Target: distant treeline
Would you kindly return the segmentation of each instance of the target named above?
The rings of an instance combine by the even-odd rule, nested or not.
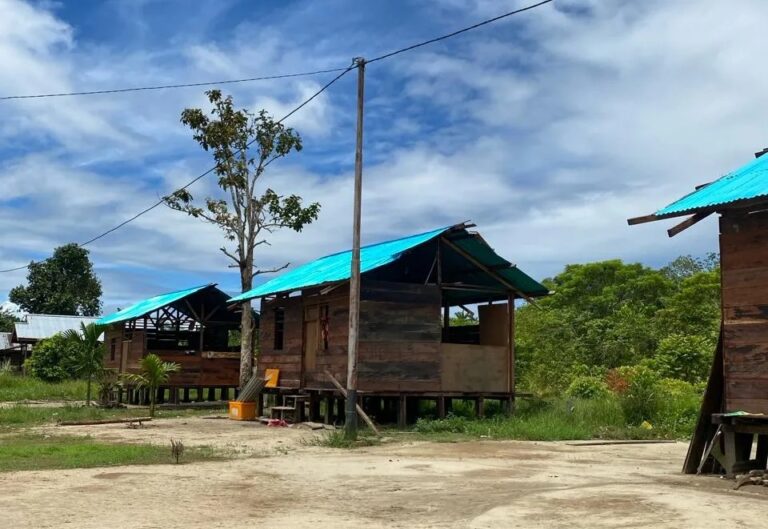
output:
[[[538,301],[539,308],[527,304],[517,310],[517,361],[518,387],[546,395],[561,394],[577,380],[586,377],[611,380],[611,374],[629,366],[647,368],[662,378],[682,380],[697,385],[706,379],[716,344],[720,321],[720,273],[718,255],[711,254],[703,258],[681,256],[659,270],[636,264],[627,264],[617,260],[566,266],[561,274],[542,282],[555,293]]]

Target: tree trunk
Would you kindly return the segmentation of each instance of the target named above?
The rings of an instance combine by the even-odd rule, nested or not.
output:
[[[149,396],[150,404],[149,411],[149,415],[150,417],[154,417],[155,409],[155,404],[157,392],[157,387],[154,387],[150,386],[149,389],[150,393]]]
[[[240,373],[240,388],[243,388],[248,381],[252,377],[253,367],[253,321],[250,301],[246,301],[242,303],[241,330],[241,350]]]
[[[86,402],[86,406],[90,406],[91,402],[91,375],[89,375],[87,379],[87,385]]]
[[[248,300],[241,303],[241,332],[240,375],[240,388],[242,389],[251,377],[253,372],[253,320],[251,306],[251,301]],[[241,286],[243,293],[253,288],[253,247],[251,246],[246,252],[245,256],[240,262]]]

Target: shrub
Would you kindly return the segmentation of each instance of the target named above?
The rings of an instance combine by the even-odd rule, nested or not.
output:
[[[633,366],[629,368],[618,368],[618,373],[627,380],[626,390],[619,396],[621,404],[627,423],[631,425],[638,425],[645,421],[653,422],[661,406],[661,389],[659,385],[660,377],[656,372],[645,366]]]
[[[13,373],[15,370],[13,365],[10,359],[6,359],[2,361],[0,361],[0,375],[5,375]]]
[[[76,378],[78,358],[80,354],[80,346],[69,341],[61,335],[54,335],[53,337],[41,340],[34,348],[32,354],[25,363],[25,368],[29,374],[36,377],[49,382],[56,382],[68,379]]]
[[[707,378],[712,361],[713,351],[713,345],[707,337],[692,335],[672,334],[660,340],[656,353],[652,361],[653,368],[662,376],[692,382],[697,382]]]
[[[610,391],[606,383],[601,378],[594,376],[577,376],[570,384],[566,391],[567,397],[582,399],[598,399],[607,397]]]
[[[660,396],[660,403],[656,419],[656,425],[668,437],[686,437],[690,435],[694,428],[698,418],[703,392],[701,388],[687,382],[675,379],[662,379],[658,385]]]

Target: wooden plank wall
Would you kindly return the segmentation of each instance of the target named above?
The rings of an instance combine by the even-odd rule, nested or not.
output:
[[[726,411],[742,410],[754,413],[768,413],[768,213],[761,212],[749,215],[727,212],[720,218],[720,237],[722,284],[722,305],[724,329],[723,355]]]
[[[106,328],[104,335],[104,344],[105,348],[104,357],[104,367],[112,369],[119,369],[122,349],[122,326],[113,326]],[[114,360],[111,360],[111,355],[110,351],[114,340],[115,353]]]
[[[294,388],[301,387],[302,342],[303,336],[303,302],[301,297],[290,297],[261,302],[260,335],[260,351],[257,360],[258,372],[263,373],[265,369],[271,368],[280,369],[278,385],[283,387]],[[275,332],[275,310],[279,307],[284,309],[284,323],[283,348],[278,350],[274,349]]]
[[[160,350],[146,351],[144,330],[124,331],[123,327],[115,325],[105,330],[105,349],[104,366],[120,370],[123,345],[129,335],[127,372],[138,372],[140,368],[140,363],[146,352],[151,352],[157,354],[165,361],[178,363],[181,367],[180,371],[171,375],[168,385],[187,386],[218,386],[223,385],[236,386],[239,381],[239,358],[206,358],[204,353],[199,353],[192,355],[187,355],[180,351],[164,351]],[[113,338],[116,343],[115,361],[111,360],[110,348]]]
[[[430,285],[364,281],[361,288],[360,336],[358,366],[358,389],[362,391],[405,392],[412,391],[417,392],[440,391],[441,296],[438,287]]]
[[[445,343],[440,345],[440,351],[442,364],[441,375],[441,390],[447,392],[506,392],[509,365],[508,360],[508,350],[506,346],[490,345],[474,345]]]

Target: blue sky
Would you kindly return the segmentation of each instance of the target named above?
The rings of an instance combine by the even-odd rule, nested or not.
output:
[[[658,266],[681,254],[716,251],[717,230],[713,218],[669,240],[661,223],[628,228],[625,218],[645,214],[744,163],[765,145],[767,75],[755,66],[768,41],[763,25],[765,6],[758,0],[742,0],[738,5],[714,0],[678,1],[559,0],[549,5],[450,40],[368,66],[367,78],[363,241],[376,242],[471,218],[495,249],[538,279],[556,274],[565,264],[615,258]],[[42,1],[0,0],[0,96],[237,78],[345,66],[356,56],[369,57],[447,32],[531,2],[519,0],[267,1],[226,0],[190,2],[182,0]],[[182,108],[206,105],[202,88],[114,95],[1,102],[0,141],[0,226],[0,269],[47,256],[56,245],[84,240],[129,217],[212,165],[178,120]],[[323,204],[320,220],[300,234],[277,233],[257,259],[266,268],[290,262],[294,264],[349,247],[354,129],[355,79],[350,74],[287,122],[303,135],[306,150],[271,167],[265,184]],[[215,280],[232,293],[238,291],[239,279],[218,249],[224,241],[217,229],[162,207],[90,247],[108,309],[157,293]],[[330,76],[238,84],[223,88],[242,106],[281,116],[328,80]],[[0,275],[0,301],[26,276],[23,271]],[[191,188],[198,197],[215,191],[213,178]]]

